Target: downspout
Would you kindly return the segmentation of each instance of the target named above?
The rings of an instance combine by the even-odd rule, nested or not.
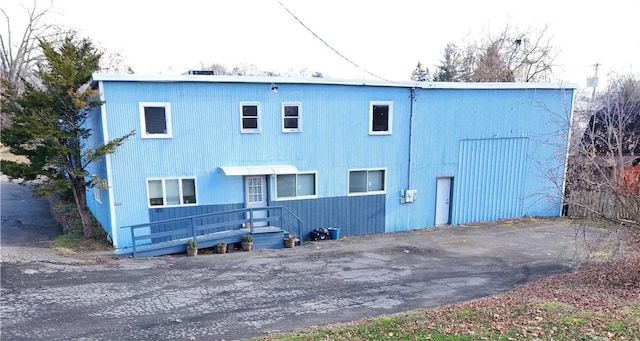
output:
[[[414,103],[416,99],[416,88],[411,86],[410,91],[410,116],[409,135],[408,158],[408,170],[407,175],[408,179],[407,182],[407,189],[411,189],[412,179],[412,150],[413,138],[412,134],[413,130]]]

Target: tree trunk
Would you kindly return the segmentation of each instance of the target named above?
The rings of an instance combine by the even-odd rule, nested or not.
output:
[[[86,203],[86,191],[83,179],[72,179],[73,191],[74,197],[83,228],[85,238],[93,238],[93,232]]]

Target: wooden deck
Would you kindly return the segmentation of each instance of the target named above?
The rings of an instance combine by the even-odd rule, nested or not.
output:
[[[171,254],[186,252],[186,246],[188,238],[180,239],[136,246],[135,255],[132,247],[117,249],[114,253],[119,256],[150,257]],[[286,232],[278,227],[270,226],[264,227],[253,227],[253,237],[254,249],[267,249],[284,248],[283,242]],[[242,241],[242,236],[250,233],[248,229],[244,228],[240,229],[230,230],[202,235],[195,238],[198,244],[198,248],[206,248],[215,246],[218,242],[225,242],[229,244],[237,243]]]

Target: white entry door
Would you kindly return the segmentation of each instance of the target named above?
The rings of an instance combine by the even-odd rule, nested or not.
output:
[[[445,225],[450,223],[450,216],[451,182],[452,178],[447,177],[445,178],[437,178],[436,199],[435,224],[436,226],[441,225]]]
[[[267,207],[267,197],[265,176],[247,176],[245,179],[245,208],[252,208]],[[258,211],[254,211],[253,216],[254,219],[259,218],[267,218],[267,210],[260,210]],[[267,226],[267,222],[254,222],[254,227],[259,226]],[[247,212],[247,220],[249,217],[250,212]]]

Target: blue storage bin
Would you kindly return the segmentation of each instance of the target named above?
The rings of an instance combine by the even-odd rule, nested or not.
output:
[[[332,240],[336,240],[340,238],[339,237],[340,229],[339,228],[331,227],[333,228],[328,228],[328,229],[330,233],[330,237]]]

